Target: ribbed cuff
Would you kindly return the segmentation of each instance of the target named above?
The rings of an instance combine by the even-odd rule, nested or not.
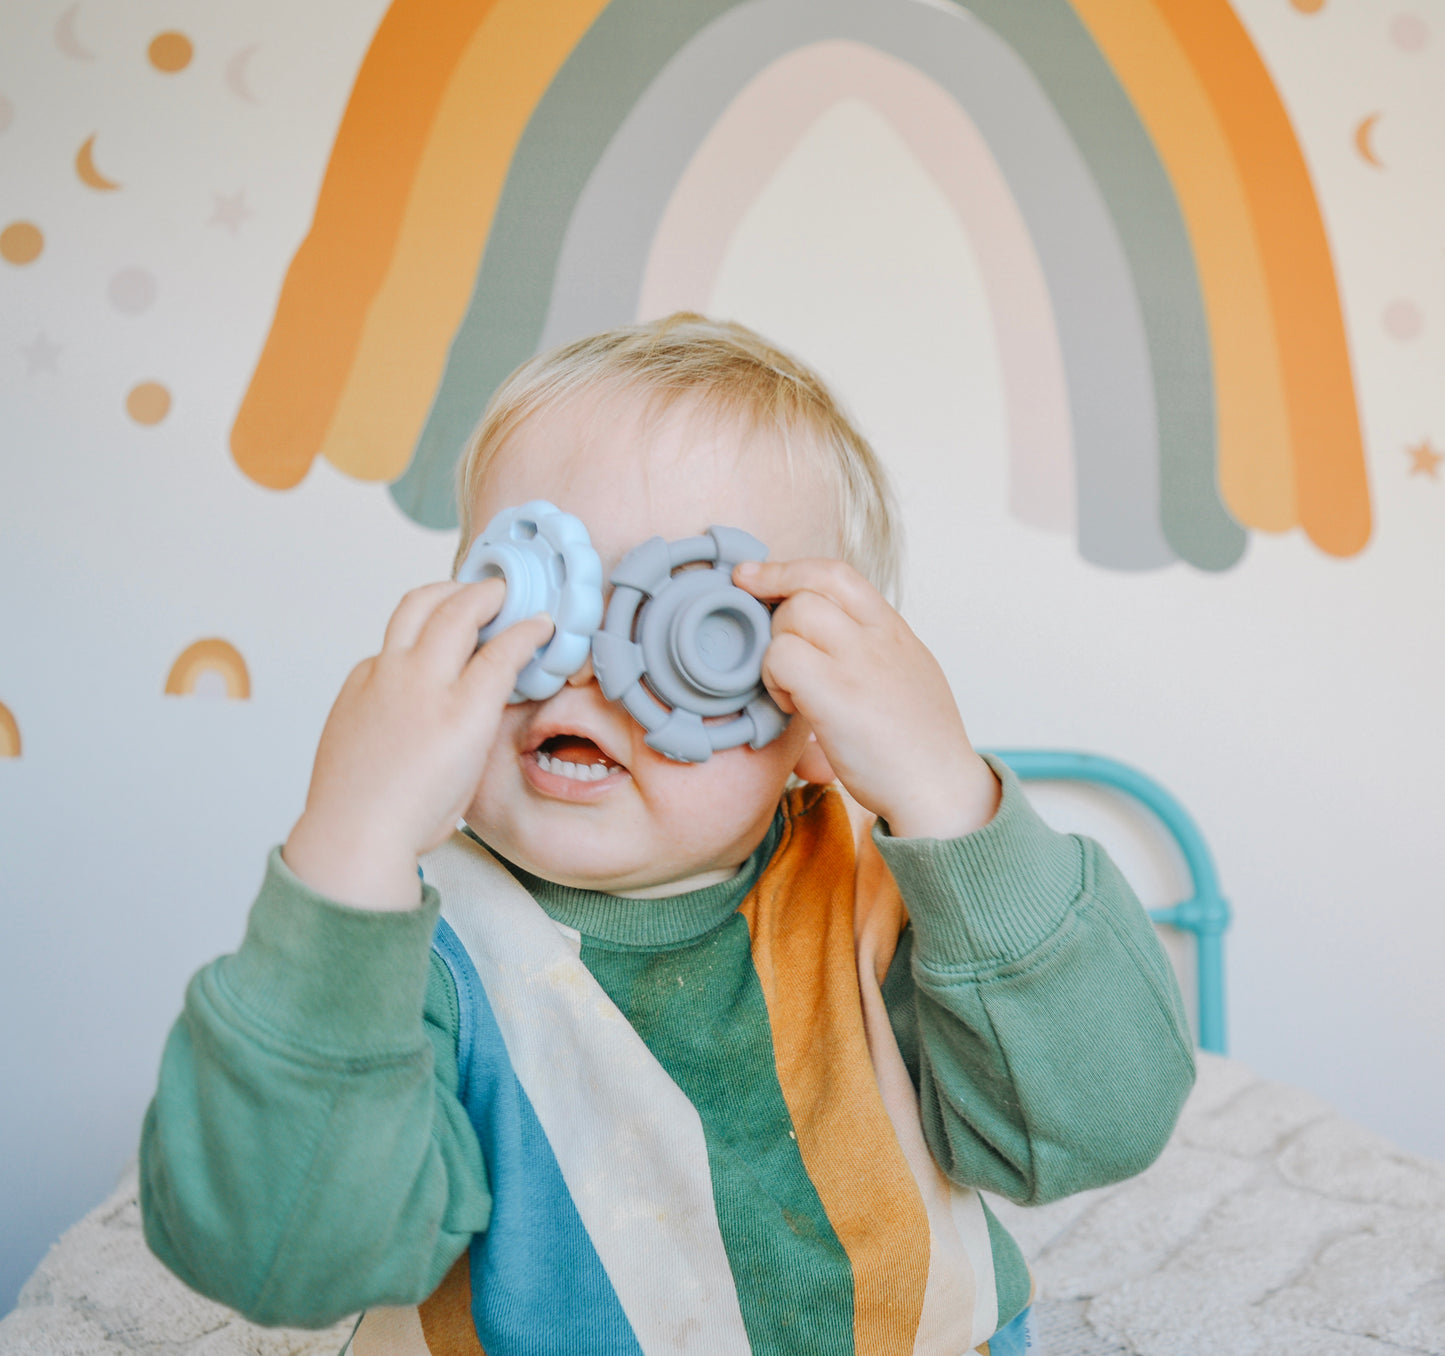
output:
[[[403,911],[368,911],[340,904],[312,890],[288,868],[278,847],[271,852],[264,882],[249,917],[245,937],[238,952],[218,963],[217,977],[232,1001],[276,1036],[326,1059],[388,1058],[412,1052],[424,1041],[422,1024],[431,942],[440,910],[440,896],[432,886],[423,885],[421,906]]]
[[[987,759],[1003,785],[1002,801],[992,821],[972,833],[956,839],[905,839],[889,836],[881,820],[874,826],[873,837],[902,893],[914,927],[916,956],[931,967],[978,967],[1010,962],[1029,953],[1057,929],[1082,889],[1083,860],[1080,842],[1047,826],[1032,809],[1015,774],[1001,760]]]

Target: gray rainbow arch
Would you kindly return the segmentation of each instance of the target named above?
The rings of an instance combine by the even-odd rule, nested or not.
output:
[[[1203,569],[1224,569],[1239,560],[1246,538],[1217,493],[1213,381],[1202,297],[1182,214],[1152,143],[1112,71],[1066,0],[1036,0],[1026,10],[1002,0],[934,4],[924,0],[722,0],[660,9],[641,0],[613,0],[574,50],[538,106],[518,146],[467,308],[411,463],[391,491],[410,517],[432,526],[455,525],[452,480],[455,458],[491,393],[514,367],[542,347],[634,319],[649,250],[674,188],[707,134],[742,89],[769,64],[812,43],[848,39],[896,57],[948,92],[981,132],[1021,212],[1044,274],[1064,359],[1077,472],[1079,550],[1088,561],[1117,570],[1150,569],[1180,557]]]

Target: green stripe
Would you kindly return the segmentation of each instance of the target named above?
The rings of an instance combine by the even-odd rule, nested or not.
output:
[[[998,1328],[1002,1328],[1015,1317],[1028,1305],[1031,1288],[1031,1279],[1027,1265],[1017,1243],[995,1216],[984,1199],[980,1197],[988,1228],[995,1269],[995,1282],[998,1310]]]
[[[691,36],[740,0],[690,0],[686,3],[659,5],[653,0],[612,0],[579,41],[538,104],[516,148],[490,230],[468,308],[452,342],[446,368],[406,473],[391,486],[392,496],[407,516],[426,527],[455,528],[457,520],[453,481],[457,460],[489,397],[516,366],[532,355],[542,334],[567,224],[590,174],[616,130],[658,71]]]
[[[778,1078],[766,1005],[752,961],[750,935],[743,916],[737,915],[694,943],[665,953],[601,946],[584,939],[581,956],[585,964],[699,1113],[707,1146],[716,1212],[754,1356],[853,1352],[853,1284],[851,1266],[805,1168]]]

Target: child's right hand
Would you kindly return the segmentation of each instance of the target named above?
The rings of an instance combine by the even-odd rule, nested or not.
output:
[[[375,910],[410,908],[419,903],[417,857],[447,839],[474,791],[495,738],[501,715],[522,668],[551,635],[552,621],[542,614],[511,626],[477,650],[477,631],[498,613],[506,589],[500,579],[475,583],[437,582],[406,594],[389,621],[381,652],[358,665],[346,679],[322,733],[304,811],[282,850],[287,866],[312,889],[345,904]]]

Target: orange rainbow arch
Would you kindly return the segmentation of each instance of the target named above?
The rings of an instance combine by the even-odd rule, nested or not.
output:
[[[1362,551],[1371,533],[1371,512],[1355,390],[1331,255],[1307,166],[1280,96],[1241,22],[1225,0],[1152,0],[1187,52],[1219,118],[1243,182],[1264,265],[1266,290],[1273,318],[1289,424],[1288,449],[1294,478],[1295,520],[1323,551],[1341,557]],[[1262,507],[1270,503],[1268,478],[1257,490],[1244,475],[1236,475],[1234,490],[1249,515],[1257,495]]]
[[[1109,0],[1072,0],[1119,77],[1153,137],[1176,190],[1194,248],[1213,342],[1221,490],[1235,517],[1251,526],[1278,532],[1298,522],[1286,391],[1264,260],[1254,230],[1249,194],[1226,128],[1185,47],[1156,4],[1121,7]]]
[[[394,0],[358,75],[308,236],[289,271],[266,346],[232,432],[232,453],[247,476],[277,489],[297,484],[318,454],[357,478],[392,481],[394,498],[418,523],[451,526],[453,461],[487,399],[510,369],[580,316],[595,328],[632,321],[679,288],[697,296],[748,203],[763,189],[744,161],[777,163],[763,110],[817,118],[838,98],[862,97],[898,127],[958,212],[970,242],[986,257],[989,222],[995,227],[992,259],[1042,260],[991,283],[990,303],[1009,390],[1012,510],[1026,521],[1077,532],[1082,553],[1107,568],[1149,568],[1178,557],[1207,570],[1237,562],[1247,529],[1302,532],[1329,555],[1357,554],[1373,527],[1351,365],[1330,251],[1307,167],[1279,93],[1228,0],[1040,0],[1026,11],[1006,0],[698,0],[683,7],[641,0]],[[988,81],[956,75],[970,61],[974,71],[1026,67],[1040,119],[1063,119],[1085,178],[1050,204],[1019,178],[1020,149]],[[1043,403],[1027,404],[1029,334],[1003,295],[1018,278],[1032,298],[1027,326],[1045,366],[1063,362],[1069,420],[1052,376]],[[1101,304],[1143,319],[1138,335],[1114,323],[1112,353],[1101,360],[1080,337],[1079,301],[1093,289]],[[1094,201],[1104,210],[1102,252],[1071,254],[1050,231]],[[968,207],[998,198],[970,142],[977,134],[1003,169],[1009,203],[986,220]],[[676,226],[725,189],[746,194],[689,242]],[[766,78],[795,55],[812,83],[808,110]],[[920,141],[916,109],[952,101],[954,134]],[[1122,456],[1114,411],[1139,433]],[[662,147],[666,169],[638,159],[637,144]],[[656,202],[657,176],[666,174],[677,200]],[[1112,252],[1121,265],[1107,274],[1092,265]],[[727,125],[728,156],[708,132]]]
[[[239,651],[226,640],[218,638],[202,638],[185,649],[172,666],[165,682],[164,692],[168,695],[189,695],[195,692],[197,683],[202,674],[209,672],[220,674],[225,683],[227,697],[231,699],[248,699],[252,693],[248,669]]]
[[[21,756],[22,744],[19,726],[12,712],[4,703],[0,703],[0,758],[17,758]]]
[[[606,0],[551,0],[544,10],[528,0],[395,0],[375,35],[343,117],[311,229],[288,272],[268,339],[231,434],[233,456],[249,477],[270,488],[290,488],[303,479],[317,453],[358,479],[392,479],[403,470],[445,362],[451,331],[460,319],[502,188],[531,111]],[[369,398],[378,383],[390,393],[384,402]]]

